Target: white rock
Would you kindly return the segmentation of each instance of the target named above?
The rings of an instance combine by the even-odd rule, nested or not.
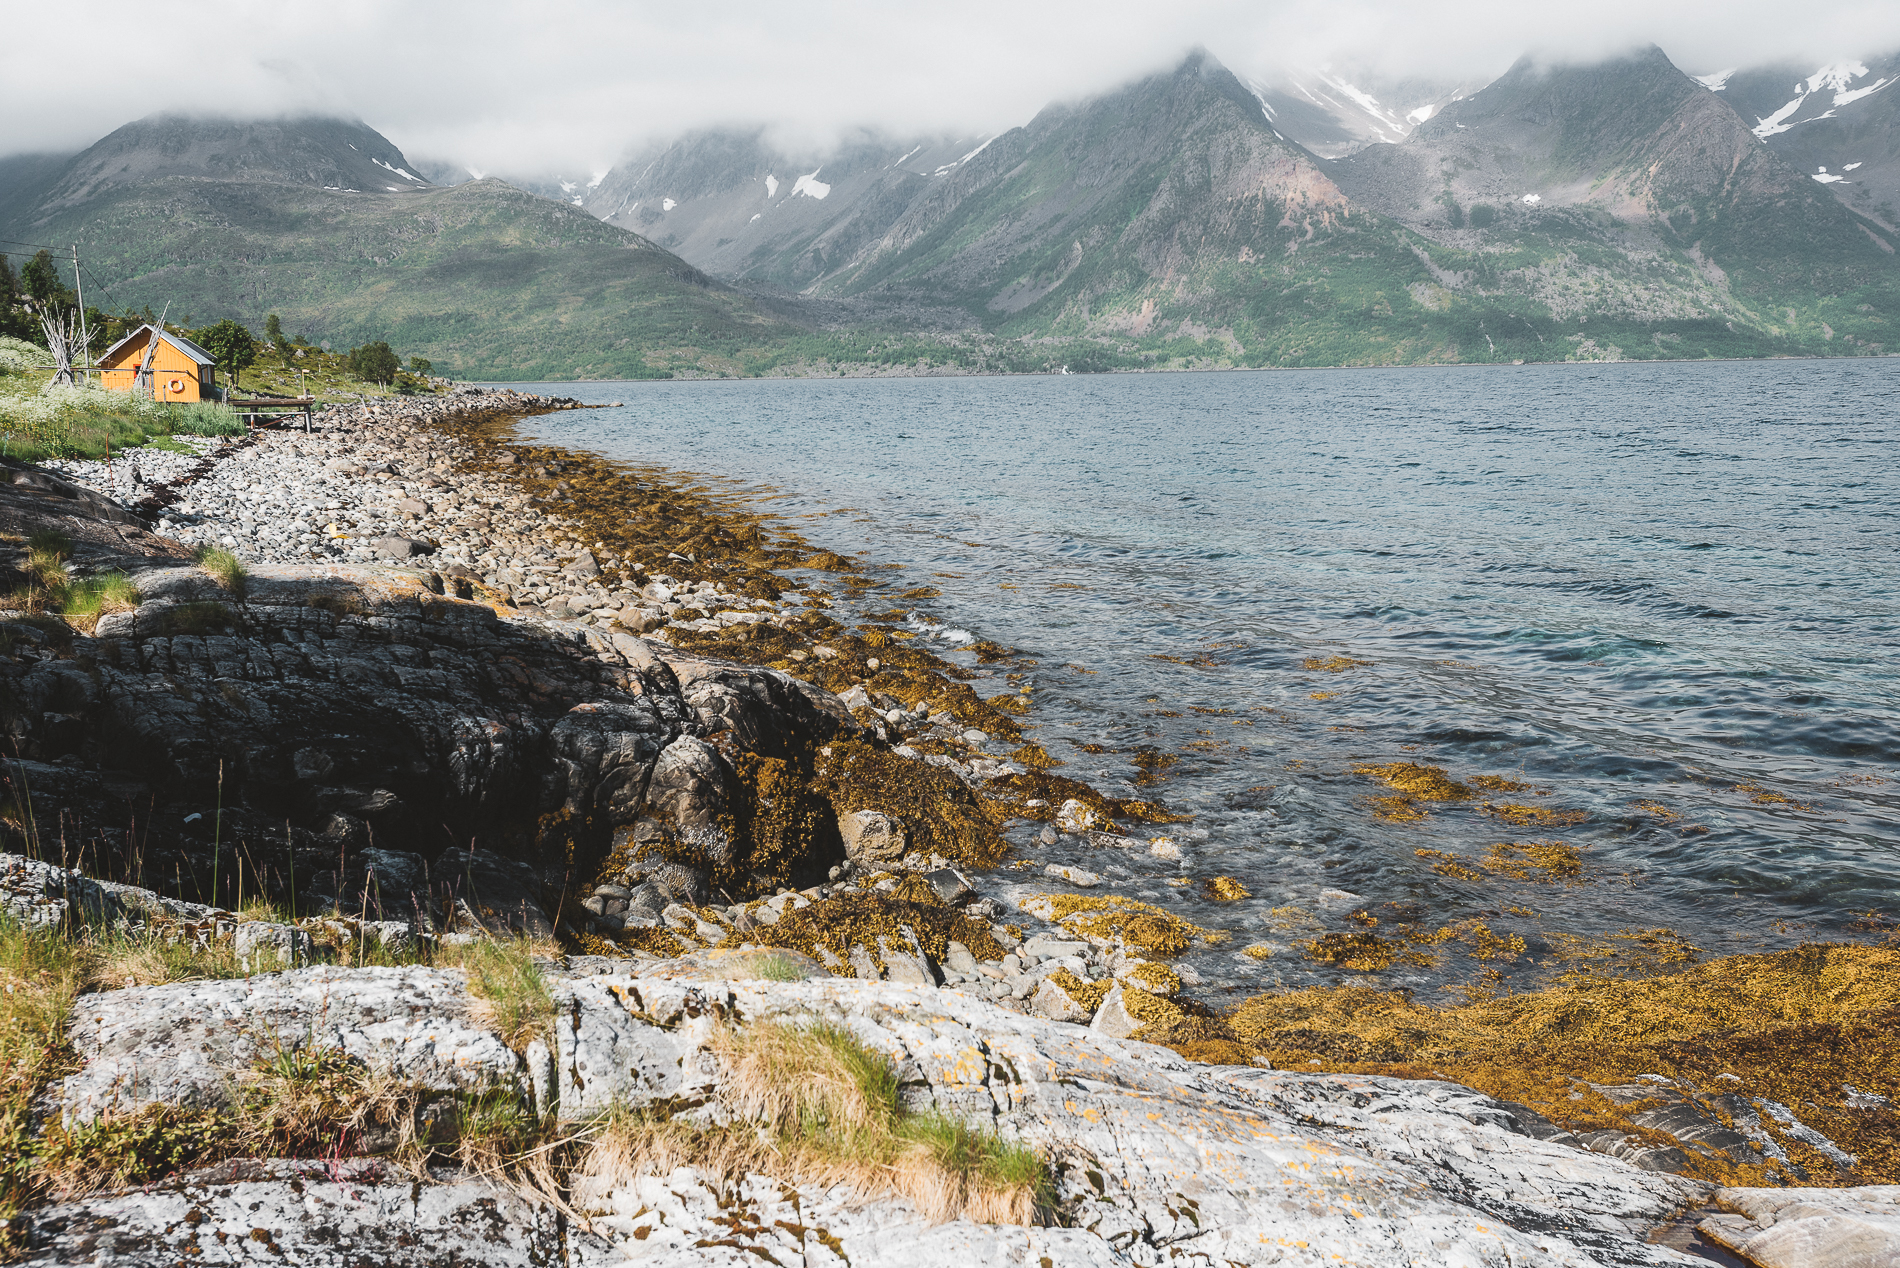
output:
[[[1066,990],[1048,977],[1044,977],[1039,983],[1030,998],[1030,1009],[1037,1015],[1053,1021],[1072,1023],[1086,1022],[1089,1018],[1088,1010]]]
[[[53,1096],[69,1118],[88,1122],[106,1109],[133,1110],[155,1102],[192,1109],[227,1105],[235,1077],[282,1047],[335,1050],[435,1091],[475,1091],[519,1085],[520,1061],[498,1036],[472,1020],[464,973],[417,967],[349,969],[318,967],[235,980],[199,981],[125,989],[84,996],[74,1010],[70,1040],[84,1067],[59,1083]]]
[[[1710,1216],[1699,1224],[1699,1231],[1763,1268],[1864,1268],[1900,1264],[1900,1186],[1865,1186],[1839,1189],[1726,1188],[1717,1192],[1715,1200],[1739,1213]]]
[[[314,941],[308,934],[292,925],[258,921],[248,921],[235,926],[234,949],[239,962],[247,972],[265,972],[299,967],[309,962],[314,948]]]
[[[1081,834],[1104,826],[1100,816],[1091,808],[1079,800],[1069,798],[1058,809],[1054,819],[1055,827],[1060,833]]]
[[[1143,1023],[1126,1011],[1122,984],[1118,980],[1104,997],[1090,1023],[1090,1030],[1114,1039],[1127,1039],[1140,1029]]]

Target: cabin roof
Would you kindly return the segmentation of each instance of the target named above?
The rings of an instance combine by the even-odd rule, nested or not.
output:
[[[210,354],[187,338],[167,331],[159,331],[159,337],[201,365],[215,369],[216,361]],[[101,360],[110,358],[132,343],[149,339],[153,327],[148,322],[127,335],[101,355]]]

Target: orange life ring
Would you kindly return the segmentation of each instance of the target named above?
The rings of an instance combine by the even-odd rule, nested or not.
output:
[[[169,392],[176,394],[182,393],[184,386],[182,379],[178,378],[174,378],[169,381],[168,388]]]

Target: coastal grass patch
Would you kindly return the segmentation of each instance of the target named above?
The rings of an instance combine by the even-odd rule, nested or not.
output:
[[[200,568],[235,598],[241,600],[245,597],[248,573],[244,563],[233,553],[218,546],[200,546],[194,553],[193,558]]]
[[[165,404],[127,392],[108,391],[91,384],[83,386],[53,386],[51,368],[6,374],[0,366],[0,456],[27,463],[59,458],[106,459],[110,453],[147,445],[175,448],[170,438],[177,435],[217,437],[243,435],[246,426],[236,412],[216,402]],[[46,357],[45,349],[35,349],[39,357]]]
[[[1817,944],[1770,954],[1726,957],[1684,967],[1680,941],[1651,937],[1654,950],[1572,959],[1578,966],[1543,988],[1504,995],[1473,990],[1465,1003],[1440,1006],[1417,1002],[1410,992],[1351,985],[1260,995],[1213,1017],[1196,1017],[1140,1035],[1200,1060],[1216,1050],[1288,1068],[1450,1080],[1528,1107],[1572,1133],[1611,1129],[1657,1144],[1678,1144],[1632,1121],[1651,1101],[1619,1105],[1596,1090],[1654,1075],[1672,1081],[1656,1090],[1690,1096],[1711,1118],[1766,1134],[1791,1166],[1765,1152],[1753,1163],[1689,1147],[1689,1174],[1723,1184],[1900,1183],[1900,946]],[[1812,1143],[1809,1130],[1830,1141],[1851,1164]]]
[[[51,1082],[77,1067],[66,1033],[75,1006],[90,992],[250,975],[227,938],[196,942],[187,931],[162,923],[143,928],[30,928],[0,916],[0,1221],[53,1194],[78,1195],[144,1183],[184,1168],[233,1157],[314,1157],[356,1153],[382,1154],[414,1169],[446,1151],[468,1166],[516,1156],[536,1145],[541,1127],[510,1090],[443,1096],[341,1052],[307,1044],[279,1043],[236,1077],[228,1105],[205,1109],[159,1106],[105,1113],[88,1122],[53,1119],[39,1124],[33,1107]],[[457,964],[467,969],[478,1012],[510,1042],[520,1046],[552,1022],[553,1003],[533,957],[544,949],[521,941],[481,941],[432,953],[420,947],[373,957],[395,963]],[[0,1231],[0,1253],[12,1249]]]
[[[1041,1224],[1053,1217],[1054,1193],[1047,1161],[1022,1142],[938,1112],[913,1113],[903,1105],[891,1059],[837,1024],[768,1023],[716,1031],[709,1046],[721,1068],[719,1097],[735,1121],[725,1126],[694,1124],[655,1114],[619,1112],[602,1123],[576,1166],[572,1187],[577,1196],[626,1186],[641,1175],[668,1175],[677,1167],[690,1166],[724,1190],[751,1174],[767,1174],[788,1182],[849,1186],[867,1197],[890,1195],[906,1198],[926,1220],[936,1224],[962,1218],[980,1223]]]
[[[83,632],[90,633],[102,614],[136,608],[141,600],[137,589],[124,574],[114,570],[75,578],[68,567],[74,548],[70,536],[58,530],[43,530],[26,539],[26,554],[15,571],[21,581],[0,602],[7,609],[28,616],[59,617]]]
[[[437,966],[459,966],[465,971],[480,1020],[493,1028],[517,1051],[523,1050],[533,1039],[547,1035],[557,1012],[546,978],[537,960],[558,953],[558,948],[541,946],[526,938],[481,938],[469,943],[437,947],[432,959]]]

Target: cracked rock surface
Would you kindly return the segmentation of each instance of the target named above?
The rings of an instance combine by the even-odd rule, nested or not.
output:
[[[70,1113],[98,1104],[140,1068],[168,1067],[164,1097],[202,1104],[244,1064],[245,1037],[310,1023],[311,1042],[338,1043],[365,1059],[459,1088],[524,1080],[546,1113],[581,1122],[611,1104],[682,1114],[719,1099],[723,1071],[707,1044],[717,1027],[829,1021],[889,1056],[913,1108],[935,1108],[1035,1145],[1051,1159],[1065,1228],[928,1224],[906,1203],[776,1176],[752,1176],[729,1189],[687,1167],[663,1176],[577,1175],[569,1200],[583,1223],[562,1229],[551,1210],[449,1172],[399,1187],[361,1161],[346,1184],[303,1163],[229,1164],[138,1192],[67,1202],[28,1213],[24,1229],[34,1263],[355,1263],[344,1251],[374,1252],[374,1262],[607,1263],[755,1264],[764,1256],[860,1267],[1023,1262],[1057,1265],[1282,1264],[1658,1265],[1699,1262],[1644,1240],[1647,1231],[1706,1197],[1707,1186],[1533,1137],[1511,1108],[1456,1084],[1195,1065],[1164,1049],[1002,1009],[963,991],[832,978],[787,982],[709,976],[694,981],[588,970],[555,973],[556,1028],[519,1057],[473,1021],[460,972],[425,969],[301,970],[233,982],[128,989],[82,1000],[74,1042],[87,1064],[56,1092]]]

